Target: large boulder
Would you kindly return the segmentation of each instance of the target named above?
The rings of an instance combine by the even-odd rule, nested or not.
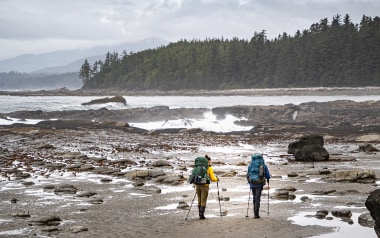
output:
[[[378,149],[371,144],[367,143],[364,144],[359,146],[359,151],[362,151],[368,153],[377,152],[380,150]]]
[[[149,180],[153,178],[155,178],[159,176],[163,176],[167,174],[161,170],[158,170],[152,169],[150,170],[136,170],[128,172],[124,175],[128,178],[135,181],[136,180],[141,180],[139,179],[145,180]]]
[[[324,161],[329,159],[329,154],[325,148],[319,145],[309,145],[311,146],[306,146],[300,149],[295,152],[294,156],[297,161]]]
[[[297,150],[301,149],[306,146],[313,145],[318,145],[322,146],[324,145],[324,141],[323,136],[317,135],[305,135],[307,136],[302,136],[298,141],[292,142],[288,145],[288,153],[290,154],[294,154]]]
[[[372,170],[366,169],[362,169],[364,170],[342,170],[334,171],[328,179],[332,181],[333,182],[340,182],[359,183],[375,183],[376,179],[376,175],[374,171]]]
[[[372,217],[375,221],[375,226],[374,228],[376,233],[379,238],[380,236],[380,189],[374,190],[376,191],[371,192],[366,201],[365,204],[368,210],[369,210]]]
[[[305,135],[307,136],[302,136],[298,141],[292,142],[288,145],[288,152],[289,154],[293,154],[296,160],[299,161],[324,161],[329,159],[329,154],[327,150],[323,147],[324,143],[324,141],[323,136],[317,135]]]

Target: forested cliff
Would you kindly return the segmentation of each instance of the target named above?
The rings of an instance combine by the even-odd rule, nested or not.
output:
[[[255,32],[250,40],[234,38],[228,39],[183,40],[164,46],[135,53],[126,53],[108,52],[104,61],[98,61],[91,65],[85,60],[79,73],[84,83],[83,89],[110,89],[114,88],[132,90],[165,90],[198,89],[212,90],[219,89],[254,88],[299,87],[333,87],[380,86],[380,18],[364,16],[358,25],[351,22],[349,15],[342,16],[337,14],[332,18],[331,22],[326,18],[310,26],[308,30],[298,31],[292,36],[285,32],[274,39],[267,39],[265,31]]]

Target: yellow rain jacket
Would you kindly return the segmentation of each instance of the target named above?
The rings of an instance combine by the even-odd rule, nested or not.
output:
[[[213,182],[217,182],[218,180],[218,179],[215,175],[213,170],[211,166],[209,166],[207,171],[207,175],[209,176],[211,181]],[[209,186],[209,184],[205,184],[205,186]]]

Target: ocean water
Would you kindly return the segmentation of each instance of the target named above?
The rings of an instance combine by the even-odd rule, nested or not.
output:
[[[380,100],[380,95],[365,95],[363,96],[341,95],[335,96],[125,96],[128,105],[111,103],[98,105],[85,106],[81,104],[96,99],[104,97],[86,96],[0,96],[0,113],[8,113],[18,111],[31,111],[35,110],[50,111],[77,110],[85,110],[105,108],[112,110],[116,110],[132,108],[162,106],[167,106],[172,109],[175,108],[203,108],[210,109],[218,107],[241,105],[279,105],[292,104],[297,105],[307,102],[322,102],[340,100],[350,100],[359,102],[373,100]],[[231,116],[227,116],[223,121],[216,120],[216,118],[211,112],[205,114],[203,119],[198,120],[186,118],[170,121],[160,121],[148,123],[132,123],[130,125],[145,129],[186,128],[199,128],[210,131],[223,132],[234,131],[238,130],[242,131],[251,129],[251,127],[243,127],[235,125],[233,121],[244,119]],[[14,118],[0,119],[0,125],[19,123],[25,123],[34,124],[40,120],[21,120]]]
[[[104,98],[103,97],[87,96],[0,96],[0,113],[7,113],[16,111],[31,110],[56,111],[67,110],[79,110],[98,109],[104,107],[113,110],[140,107],[169,106],[169,108],[209,108],[239,105],[278,105],[293,104],[298,105],[302,103],[315,101],[316,102],[322,102],[340,100],[364,101],[373,100],[380,100],[380,95],[351,96],[340,95],[336,96],[124,96],[127,102],[126,106],[119,104],[108,104],[85,106],[80,104],[88,102],[94,99]]]

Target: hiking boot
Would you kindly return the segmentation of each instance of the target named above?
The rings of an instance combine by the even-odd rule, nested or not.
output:
[[[255,212],[254,210],[254,219],[259,219],[260,218],[259,213],[260,212],[256,210]]]
[[[200,214],[199,212],[200,219],[206,219],[204,215],[205,211],[205,206],[201,206],[200,209]]]

